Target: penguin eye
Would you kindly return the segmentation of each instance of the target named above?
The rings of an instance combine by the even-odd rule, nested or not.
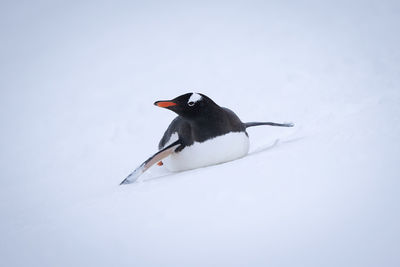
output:
[[[191,101],[189,102],[188,103],[189,106],[194,106],[195,104],[196,103]]]

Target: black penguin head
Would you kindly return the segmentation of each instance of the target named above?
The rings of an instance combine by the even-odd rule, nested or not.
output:
[[[198,93],[188,93],[177,97],[171,100],[163,101],[155,101],[154,105],[168,109],[187,119],[195,119],[207,116],[207,114],[214,108],[219,106],[213,102],[210,98],[202,94]]]

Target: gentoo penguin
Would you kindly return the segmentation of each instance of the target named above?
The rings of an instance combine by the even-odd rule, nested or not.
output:
[[[292,127],[292,123],[253,122],[243,123],[233,111],[218,105],[206,95],[199,93],[187,93],[171,100],[163,101],[156,101],[154,105],[171,110],[178,115],[170,124],[159,143],[159,151],[144,162],[126,178],[120,184],[126,184],[135,182],[139,176],[156,163],[163,165],[168,169],[172,171],[179,171],[193,169],[210,165],[226,162],[243,157],[249,152],[249,140],[246,128],[254,126],[265,125],[275,126]]]

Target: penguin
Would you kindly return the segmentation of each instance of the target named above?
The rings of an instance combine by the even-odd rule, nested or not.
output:
[[[138,180],[139,176],[155,164],[163,165],[171,171],[183,171],[231,161],[246,156],[249,150],[249,136],[246,129],[250,127],[264,125],[286,127],[293,127],[294,123],[252,122],[243,123],[235,113],[229,109],[218,105],[210,98],[204,94],[192,92],[184,94],[171,100],[166,100],[156,101],[154,105],[175,112],[178,116],[172,121],[162,137],[158,145],[159,151],[145,161],[122,181],[119,185],[132,183]]]

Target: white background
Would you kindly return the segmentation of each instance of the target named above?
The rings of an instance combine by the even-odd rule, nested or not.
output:
[[[0,266],[400,266],[399,160],[400,154],[400,1],[354,1],[141,1],[2,1],[0,5],[0,238]],[[142,177],[142,183],[125,186],[117,186],[122,179],[156,150],[158,141],[175,114],[152,105],[155,100],[170,99],[190,91],[203,92],[219,104],[235,111],[243,121],[294,121],[295,128],[256,127],[248,130],[251,143],[250,156],[225,164],[174,174],[161,167],[153,168]]]

